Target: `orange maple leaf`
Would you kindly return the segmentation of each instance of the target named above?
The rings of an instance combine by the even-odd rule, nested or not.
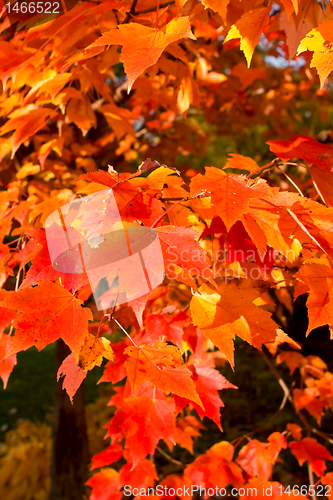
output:
[[[141,459],[145,458],[149,454],[154,452],[160,439],[168,439],[173,441],[173,432],[175,424],[174,406],[165,401],[158,399],[154,400],[145,396],[134,396],[123,400],[110,422],[107,436],[121,432],[126,438],[125,446],[130,452],[132,458],[133,470]]]
[[[226,441],[221,441],[210,448],[206,453],[201,455],[191,464],[184,470],[184,478],[190,478],[194,484],[204,484],[204,487],[208,489],[210,487],[215,488],[215,486],[224,487],[228,485],[229,483],[236,487],[241,487],[244,483],[242,471],[240,467],[234,462],[232,460],[234,452],[234,447]]]
[[[322,476],[326,468],[325,460],[333,460],[332,456],[326,448],[315,439],[307,437],[299,441],[294,441],[289,443],[289,447],[301,466],[306,460],[313,469],[313,470],[318,476]]]
[[[261,479],[268,480],[271,476],[273,467],[282,448],[287,448],[287,443],[285,437],[278,432],[275,432],[269,436],[268,443],[262,443],[255,439],[252,440],[241,449],[236,460],[237,463],[252,477],[258,476]]]
[[[124,64],[125,71],[128,77],[128,93],[129,93],[136,79],[149,67],[156,63],[159,58],[168,45],[183,38],[187,38],[196,39],[191,30],[188,16],[183,16],[172,20],[166,25],[165,29],[156,29],[136,23],[124,24],[119,25],[118,29],[109,31],[105,33],[97,40],[87,48],[109,45],[118,44],[123,46],[120,59]]]
[[[73,405],[73,398],[78,389],[85,378],[88,372],[79,367],[76,363],[74,354],[72,353],[65,358],[58,370],[57,375],[57,381],[64,376],[62,388],[65,389],[70,399]]]
[[[29,109],[26,114],[20,113],[16,117],[14,111],[13,115],[15,115],[3,125],[1,129],[1,135],[5,134],[13,129],[15,131],[11,137],[12,153],[11,158],[14,158],[15,153],[22,143],[35,134],[46,125],[48,121],[56,116],[57,112],[49,108],[42,108],[32,109],[34,110]]]
[[[218,214],[225,224],[228,230],[249,210],[249,203],[252,198],[256,198],[260,196],[271,196],[272,194],[270,189],[266,182],[261,180],[256,183],[248,180],[245,176],[239,175],[228,175],[223,171],[214,167],[206,167],[205,171],[205,175],[198,174],[192,180],[190,185],[191,193],[194,196],[205,191],[211,194],[211,200],[215,207]]]
[[[241,18],[231,27],[224,42],[225,43],[233,39],[241,38],[241,49],[244,53],[246,58],[248,67],[250,66],[253,53],[255,48],[259,42],[263,29],[269,22],[269,16],[270,6],[251,10],[243,14]]]
[[[78,363],[80,349],[88,333],[88,321],[93,319],[90,308],[81,308],[82,303],[63,287],[56,283],[48,281],[41,281],[37,287],[7,292],[3,290],[0,296],[0,306],[15,310],[19,313],[13,324],[16,329],[10,349],[7,356],[29,348],[35,345],[39,351],[61,337],[74,354],[76,360]]]
[[[310,165],[314,163],[320,168],[328,172],[330,172],[333,168],[333,147],[329,145],[320,143],[317,141],[305,135],[296,135],[288,141],[280,140],[269,141],[266,143],[270,146],[270,150],[274,152],[279,158],[286,161],[295,158],[302,158]]]
[[[13,369],[17,362],[16,358],[16,354],[13,354],[7,357],[7,353],[9,352],[11,345],[12,341],[12,337],[3,333],[2,336],[0,334],[0,377],[2,380],[4,389],[6,388],[8,381],[10,375]]]
[[[165,343],[158,343],[152,346],[150,345],[142,345],[138,348],[134,346],[128,347],[124,352],[131,357],[125,362],[128,375],[133,391],[142,384],[148,380],[156,387],[167,394],[172,393],[188,399],[195,402],[203,408],[200,398],[197,393],[195,385],[191,377],[191,371],[183,364],[183,360],[180,351],[176,346],[172,346]]]
[[[234,279],[227,283],[222,283],[217,290],[213,290],[207,284],[202,285],[192,298],[191,303],[191,310],[193,322],[227,357],[232,367],[234,366],[234,340],[236,335],[259,349],[266,343],[274,342],[278,334],[278,327],[272,319],[270,313],[259,308],[252,302],[265,291],[265,286],[250,280],[238,280]]]
[[[298,284],[295,292],[296,296],[306,292],[301,286],[305,284],[310,291],[307,303],[309,322],[306,335],[308,335],[312,330],[321,326],[328,325],[331,329],[333,325],[332,317],[333,313],[332,305],[333,297],[333,269],[326,258],[320,259],[313,259],[304,263],[298,272],[296,276],[300,281],[300,293],[298,293]]]

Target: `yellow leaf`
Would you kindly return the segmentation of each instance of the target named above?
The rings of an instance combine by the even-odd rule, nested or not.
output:
[[[240,48],[244,52],[247,62],[248,68],[250,65],[253,53],[255,48],[259,42],[263,29],[269,23],[269,14],[270,6],[262,8],[251,10],[242,15],[242,16],[230,29],[224,42],[225,43],[233,39],[241,38]]]
[[[204,334],[208,338],[226,355],[232,367],[234,366],[234,340],[236,335],[260,350],[263,344],[274,342],[278,334],[278,326],[271,318],[271,314],[255,306],[253,301],[264,292],[267,287],[263,282],[257,283],[251,280],[233,279],[229,283],[223,282],[217,290],[213,290],[206,284],[202,285],[192,298],[190,307],[194,325],[198,326]]]
[[[113,352],[110,341],[104,337],[100,337],[98,338],[92,335],[86,336],[86,338],[84,343],[81,348],[79,356],[79,366],[84,370],[90,370],[96,366],[101,366],[102,360],[103,362],[103,357],[111,361],[113,360]]]
[[[333,69],[333,21],[329,21],[319,25],[318,27],[311,30],[300,43],[297,52],[298,55],[308,50],[314,52],[311,61],[310,67],[315,67],[320,79],[321,89],[323,86],[326,79]]]

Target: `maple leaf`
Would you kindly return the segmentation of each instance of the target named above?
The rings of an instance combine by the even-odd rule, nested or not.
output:
[[[229,231],[227,244],[228,252],[228,262],[245,261],[249,260],[261,267],[266,275],[272,268],[274,266],[275,258],[279,253],[271,247],[268,248],[263,259],[262,258],[255,244],[254,244],[245,230],[243,224],[238,220]]]
[[[91,127],[95,127],[97,122],[95,114],[91,106],[90,101],[86,99],[82,99],[72,98],[69,102],[66,109],[66,122],[69,123],[74,122],[81,131],[85,136]]]
[[[2,334],[6,327],[10,325],[15,318],[17,318],[17,312],[3,307],[0,307],[0,337],[1,339]],[[1,294],[0,297],[1,299]]]
[[[60,279],[64,287],[68,290],[73,293],[84,286],[89,283],[88,277],[85,272],[81,274],[77,273],[61,273],[54,269],[52,265],[47,244],[45,229],[38,229],[30,232],[30,234],[33,238],[33,241],[37,242],[39,250],[37,254],[32,256],[31,261],[31,265],[20,287],[22,289],[38,284],[41,280],[54,281]]]
[[[103,357],[107,359],[112,361],[114,356],[110,341],[104,337],[96,337],[93,335],[88,335],[85,340],[80,350],[79,359],[79,366],[84,370],[91,370],[95,366],[101,366],[103,359]]]
[[[302,428],[297,424],[290,423],[288,424],[287,425],[287,429],[291,434],[296,441],[298,441],[302,439]]]
[[[64,377],[62,388],[65,389],[70,399],[73,405],[73,398],[78,389],[85,378],[88,372],[84,370],[79,366],[76,363],[75,357],[73,353],[65,358],[58,370],[57,375],[57,382],[63,375]]]
[[[319,390],[315,387],[308,387],[304,389],[293,389],[293,395],[295,407],[297,412],[305,408],[317,421],[320,426],[322,416],[324,413],[324,408],[330,405],[327,399],[319,399]]]
[[[303,0],[299,2],[298,16],[294,11],[295,7],[291,0],[282,0],[286,10],[280,14],[280,29],[286,31],[286,43],[288,50],[289,60],[295,57],[298,48],[301,41],[312,29],[315,26],[322,21],[323,15],[323,10],[319,4],[310,0]]]
[[[253,53],[255,48],[259,42],[262,33],[264,28],[269,22],[269,15],[270,7],[263,7],[246,12],[242,16],[230,29],[223,43],[225,43],[233,39],[241,38],[241,42],[240,46],[244,53],[246,58],[248,67],[250,66]]]
[[[16,130],[11,137],[12,153],[12,158],[13,158],[17,150],[23,142],[33,135],[47,124],[48,121],[56,116],[57,112],[49,108],[38,108],[31,111],[25,115],[14,117],[14,116],[1,127],[1,136],[12,130]]]
[[[176,423],[173,437],[175,442],[181,446],[186,449],[193,455],[193,440],[200,436],[200,429],[206,429],[193,415],[189,415],[183,418],[179,418]],[[167,443],[170,449],[172,449],[173,445],[171,442],[171,446]]]
[[[212,202],[216,208],[216,212],[225,224],[228,231],[249,209],[249,204],[251,199],[261,196],[271,196],[271,191],[265,181],[260,180],[256,183],[241,175],[228,175],[222,170],[212,167],[206,167],[205,171],[205,175],[197,174],[191,181],[190,187],[192,196],[194,196],[204,191],[210,192]]]
[[[126,362],[126,368],[133,392],[142,384],[148,380],[156,387],[167,394],[172,393],[188,399],[203,407],[200,399],[197,393],[195,385],[191,377],[191,371],[183,364],[183,360],[180,352],[178,348],[164,343],[158,343],[152,346],[150,345],[142,345],[138,348],[134,346],[128,347],[124,352],[131,357]]]
[[[114,360],[109,362],[105,365],[103,375],[97,383],[106,382],[111,382],[115,384],[125,378],[127,374],[125,366],[125,361],[128,359],[124,351],[128,345],[127,342],[118,342],[112,345],[112,349],[114,354]]]
[[[237,389],[237,387],[226,380],[218,371],[204,363],[194,363],[191,367],[194,373],[193,377],[195,381],[197,391],[202,402],[203,408],[199,406],[195,403],[191,402],[201,418],[206,416],[214,421],[222,432],[221,419],[221,407],[224,407],[224,403],[221,399],[218,391],[231,388],[233,389]],[[178,409],[182,409],[190,402],[186,399],[175,396],[175,401]]]
[[[101,452],[93,456],[92,461],[92,465],[90,469],[91,470],[98,468],[103,467],[119,460],[122,456],[122,445],[115,443],[117,444],[112,444],[105,449]]]
[[[288,17],[294,12],[296,13],[294,14],[298,14],[299,6],[299,0],[282,0],[282,2],[284,6],[287,13]]]
[[[158,478],[155,466],[151,460],[146,459],[142,459],[133,470],[131,464],[127,464],[122,467],[120,471],[120,477],[123,484],[131,485],[132,489],[135,488],[147,488],[154,485],[155,480],[158,480]]]
[[[241,220],[244,226],[246,231],[258,249],[263,261],[266,253],[267,245],[280,252],[290,262],[294,262],[299,255],[302,248],[301,242],[305,239],[304,233],[298,226],[298,224],[288,211],[289,207],[291,207],[298,201],[300,197],[294,193],[280,193],[276,193],[274,198],[252,198],[249,203],[248,213],[244,214]]]
[[[326,468],[325,460],[333,460],[332,456],[324,446],[319,443],[316,439],[307,437],[299,441],[292,441],[289,446],[293,454],[296,458],[301,466],[306,460],[312,468],[315,473],[319,476],[323,476]]]
[[[208,366],[204,363],[196,363],[194,366],[195,372],[197,376],[196,387],[204,408],[204,412],[201,408],[196,408],[201,417],[206,416],[212,419],[220,429],[222,432],[220,408],[224,406],[218,392],[224,389],[237,389],[237,387],[229,382],[216,370]]]
[[[162,314],[150,314],[145,321],[145,333],[140,339],[139,343],[150,343],[154,344],[159,338],[164,337],[162,340],[168,340],[182,349],[183,343],[182,345],[184,331],[183,327],[188,325],[191,319],[184,312],[172,311],[171,308],[165,308],[162,312]]]
[[[79,352],[85,338],[88,334],[88,321],[93,319],[90,309],[81,307],[81,302],[74,298],[72,294],[58,284],[47,281],[40,281],[37,287],[17,291],[3,292],[0,296],[0,306],[18,311],[18,315],[12,324],[16,329],[8,355],[27,349],[34,345],[40,350],[61,337],[74,354],[77,362],[79,358]]]
[[[309,164],[315,163],[320,168],[328,172],[332,171],[333,163],[333,147],[326,144],[323,144],[305,135],[296,135],[288,141],[279,140],[269,141],[266,143],[270,146],[270,150],[274,152],[281,159],[286,161],[295,158],[302,158]]]
[[[2,380],[4,389],[6,389],[9,377],[14,367],[17,363],[16,354],[13,354],[8,357],[7,358],[7,354],[10,349],[12,341],[12,337],[3,333],[0,337],[0,377]]]
[[[321,477],[321,483],[325,485],[329,485],[332,489],[333,485],[333,473],[331,472],[330,472],[325,475],[326,476]]]
[[[306,334],[307,335],[314,329],[328,324],[331,329],[333,325],[332,316],[333,284],[333,270],[327,259],[323,258],[321,259],[314,259],[305,262],[296,275],[298,279],[310,289],[309,296],[307,300],[307,304],[309,321],[308,328]],[[305,292],[300,289],[300,294],[299,291],[298,284],[295,292],[296,296]]]
[[[308,50],[314,52],[312,58],[310,67],[316,67],[320,80],[320,87],[322,88],[328,76],[333,69],[333,21],[327,21],[312,29],[300,42],[297,52],[298,55]]]
[[[239,466],[234,462],[232,460],[234,452],[234,447],[225,440],[214,445],[205,453],[200,456],[184,470],[184,477],[190,478],[194,484],[203,484],[207,490],[211,486],[214,490],[217,484],[218,488],[223,488],[229,484],[229,483],[236,487],[241,487],[244,483],[242,472]]]
[[[234,279],[227,283],[222,283],[215,291],[204,283],[193,296],[190,305],[193,323],[201,329],[205,336],[211,340],[227,357],[232,367],[234,366],[234,341],[236,334],[246,341],[260,350],[264,343],[274,342],[277,335],[277,325],[271,318],[271,314],[255,306],[253,301],[264,292],[267,287],[248,280],[238,280]]]
[[[90,500],[119,500],[122,498],[122,494],[120,490],[122,486],[120,479],[119,473],[115,470],[111,468],[104,468],[102,471],[92,476],[86,483],[86,484],[92,488],[92,492],[90,496]]]
[[[306,360],[303,355],[297,352],[293,351],[283,351],[277,356],[276,361],[277,364],[284,362],[286,363],[289,369],[291,374],[295,371],[295,369],[305,364],[306,364]]]
[[[166,273],[176,265],[183,268],[195,271],[200,275],[204,274],[206,278],[209,277],[210,273],[209,264],[205,258],[203,250],[195,239],[199,236],[194,229],[183,227],[161,226],[156,228],[161,245]]]
[[[287,448],[286,438],[276,431],[268,437],[268,443],[262,443],[255,439],[252,440],[241,449],[236,460],[236,461],[249,475],[251,477],[257,476],[264,480],[268,480],[272,473],[273,466],[282,448]]]
[[[314,163],[310,168],[310,173],[315,187],[317,191],[325,203],[329,207],[333,207],[333,193],[332,176],[332,172],[327,172],[318,167]]]
[[[240,170],[246,170],[250,172],[254,172],[260,168],[259,166],[252,158],[243,156],[239,154],[233,154],[229,153],[229,155],[233,158],[229,158],[224,168],[226,169],[229,168]]]
[[[88,48],[114,44],[118,44],[123,46],[120,59],[124,64],[125,71],[128,77],[128,93],[129,93],[136,79],[149,67],[155,64],[167,46],[174,42],[183,38],[197,39],[192,34],[188,16],[174,18],[165,26],[165,30],[151,28],[137,23],[125,24],[119,25],[118,30],[113,30],[103,33],[102,37],[89,46]]]
[[[209,8],[216,12],[220,15],[225,25],[226,23],[227,13],[227,9],[230,2],[230,0],[202,0],[202,2],[205,8]]]
[[[169,491],[172,487],[178,492],[177,496],[182,500],[190,500],[192,497],[189,492],[189,489],[193,483],[191,479],[184,475],[180,476],[175,474],[168,474],[163,480],[159,482],[159,486],[163,488],[162,492],[163,491],[167,491],[165,489],[166,486]]]
[[[126,437],[125,446],[130,452],[132,459],[132,471],[140,461],[149,454],[154,452],[160,439],[166,439],[173,440],[173,432],[175,424],[174,410],[172,405],[160,399],[154,400],[145,396],[135,396],[127,398],[119,405],[114,417],[111,420],[108,429],[108,435],[121,432]]]

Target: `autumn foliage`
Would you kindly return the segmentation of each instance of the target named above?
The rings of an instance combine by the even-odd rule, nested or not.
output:
[[[63,14],[40,24],[37,16],[19,13],[9,18],[3,1],[0,38],[1,113],[0,144],[0,376],[6,386],[18,353],[35,346],[39,351],[61,338],[72,351],[57,372],[71,400],[90,370],[106,361],[100,382],[113,384],[113,396],[108,404],[116,410],[110,421],[104,423],[108,440],[105,449],[92,458],[88,487],[91,500],[120,500],[127,484],[138,490],[161,486],[167,499],[169,489],[200,487],[210,490],[235,487],[242,500],[248,499],[247,488],[272,488],[270,498],[299,496],[277,480],[276,466],[282,467],[288,451],[306,471],[307,484],[301,495],[311,498],[310,484],[328,495],[333,484],[331,437],[320,429],[323,417],[333,408],[333,369],[317,356],[302,353],[303,340],[286,333],[294,302],[305,293],[308,316],[307,337],[324,327],[328,339],[333,331],[333,156],[331,114],[333,19],[333,2],[310,0],[178,0],[161,3],[156,0],[108,0],[99,2],[80,1]],[[155,228],[161,245],[165,271],[164,282],[148,294],[113,309],[98,311],[86,273],[61,273],[51,265],[44,224],[49,215],[72,200],[107,189],[113,190],[122,222]],[[230,443],[223,433],[223,395],[227,389],[237,398],[239,390],[221,374],[228,364],[237,371],[234,354],[240,339],[260,352],[281,393],[281,413],[289,404],[295,418],[284,429],[267,434],[266,440],[257,440],[256,429]],[[261,150],[233,151],[215,167],[198,162],[212,149],[212,139],[230,138],[231,144],[251,143],[251,129],[261,136]],[[204,416],[219,428],[220,440],[200,454],[193,451],[204,428]],[[179,468],[171,473],[162,473],[153,455],[161,454]],[[173,453],[177,445],[188,451],[193,460],[184,464]],[[287,366],[294,383],[289,388],[278,373],[281,366]],[[176,494],[183,500],[192,495]]]

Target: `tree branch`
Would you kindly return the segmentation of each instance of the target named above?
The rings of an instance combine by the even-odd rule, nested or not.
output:
[[[134,13],[133,15],[137,15],[144,14],[152,12],[157,11],[158,8],[160,9],[168,6],[171,5],[175,4],[175,1],[173,0],[166,2],[159,5],[159,7],[158,6],[145,9]]]
[[[139,15],[157,11],[159,9],[175,4],[175,0],[171,0],[157,6],[141,10],[142,11],[135,11],[136,5],[138,0],[134,0],[131,7],[130,11],[127,14],[122,24],[124,24],[128,23],[131,17],[137,16]]]

